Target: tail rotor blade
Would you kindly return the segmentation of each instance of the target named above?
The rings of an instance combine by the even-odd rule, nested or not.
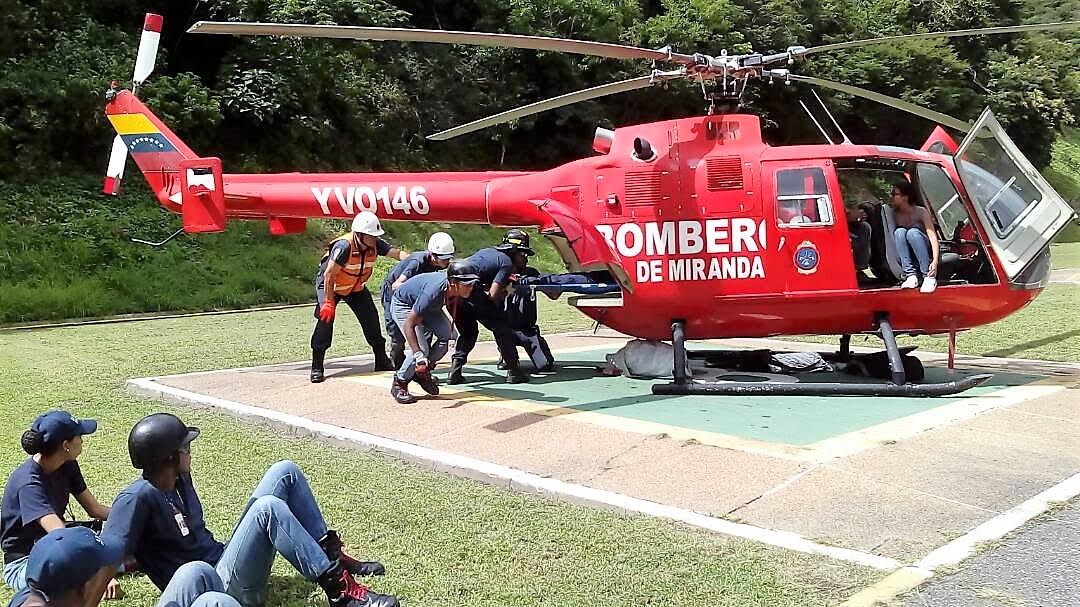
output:
[[[146,13],[133,76],[133,83],[140,84],[152,73],[155,65],[157,52],[160,41],[160,34],[162,29],[163,17],[157,14]]]
[[[843,83],[807,76],[789,73],[785,70],[772,70],[763,72],[765,76],[769,76],[808,83],[813,85],[836,90],[875,101],[907,112],[966,133],[972,128],[971,124],[948,115],[893,97]]]
[[[127,147],[119,134],[113,139],[112,149],[105,178],[103,192],[107,195],[115,196],[119,194],[122,180],[127,158]]]
[[[668,72],[657,71],[650,75],[602,85],[566,94],[523,106],[430,135],[426,138],[432,140],[445,140],[488,127],[508,122],[523,117],[587,100],[648,87],[657,83],[685,76],[685,70],[676,70]]]

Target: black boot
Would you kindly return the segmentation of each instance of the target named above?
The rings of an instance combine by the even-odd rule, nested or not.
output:
[[[390,359],[382,349],[378,349],[375,353],[374,371],[387,371],[396,370],[397,367],[394,367]]]
[[[395,342],[391,346],[390,359],[396,370],[400,368],[403,364],[405,359],[404,344]]]
[[[324,364],[325,350],[321,351],[317,351],[313,350],[312,355],[312,360],[310,376],[311,383],[320,383],[324,381]]]
[[[414,380],[428,395],[439,395],[439,386],[438,381],[431,373],[430,369],[423,372],[416,372],[414,376]]]
[[[339,561],[342,567],[355,576],[367,576],[382,575],[386,572],[382,563],[360,561],[345,553],[340,538],[335,530],[328,530],[326,535],[318,541],[327,556],[332,561]]]
[[[528,383],[530,380],[529,374],[520,368],[520,364],[509,365],[508,363],[507,370],[506,383],[511,384],[524,383]]]
[[[390,392],[398,404],[410,404],[415,403],[417,399],[408,392],[408,382],[399,380],[395,375]]]
[[[451,360],[451,364],[446,384],[453,385],[459,384],[464,382],[462,371],[464,364],[465,358],[453,357]]]
[[[330,607],[399,607],[399,603],[395,596],[373,593],[366,587],[356,582],[348,571],[337,561],[332,561],[332,566],[328,571],[318,578],[317,582],[326,592]]]

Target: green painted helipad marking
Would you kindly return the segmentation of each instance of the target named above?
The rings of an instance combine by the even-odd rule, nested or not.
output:
[[[553,373],[533,376],[530,384],[508,385],[504,383],[505,371],[497,371],[494,364],[468,365],[465,376],[472,381],[461,387],[472,387],[487,395],[573,409],[770,442],[800,446],[856,431],[977,396],[987,395],[1011,386],[1027,384],[1040,378],[1015,374],[997,374],[986,384],[952,397],[925,398],[836,396],[818,397],[654,396],[650,386],[658,380],[638,380],[622,377],[603,377],[597,371],[610,347],[559,355],[559,369]],[[945,368],[926,367],[926,382],[937,382],[965,376],[963,370],[951,377]],[[861,381],[848,375],[818,373],[806,379],[816,381]]]

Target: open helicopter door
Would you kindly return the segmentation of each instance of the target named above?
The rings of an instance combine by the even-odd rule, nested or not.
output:
[[[994,250],[1001,262],[1008,277],[1014,281],[1065,227],[1076,214],[1071,206],[1059,196],[1017,148],[990,111],[986,109],[959,148],[955,157],[956,167]]]
[[[633,292],[633,283],[623,266],[620,258],[596,227],[587,223],[575,209],[577,202],[578,188],[569,189],[558,188],[552,191],[550,198],[540,203],[541,209],[547,213],[555,225],[547,227],[541,227],[541,231],[550,234],[555,227],[566,240],[573,258],[567,262],[568,268],[573,272],[596,271],[607,270],[625,292]],[[560,250],[565,258],[567,252]],[[576,264],[568,263],[576,260]]]

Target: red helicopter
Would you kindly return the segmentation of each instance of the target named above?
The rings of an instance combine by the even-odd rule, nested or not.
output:
[[[776,54],[686,54],[605,43],[517,35],[369,27],[198,21],[189,33],[338,38],[502,46],[671,63],[676,68],[548,99],[432,135],[441,140],[567,104],[683,79],[714,87],[708,115],[596,131],[592,147],[598,154],[543,171],[300,174],[223,174],[221,160],[195,154],[136,97],[137,86],[152,72],[163,18],[147,14],[131,90],[109,89],[105,113],[117,132],[105,184],[106,194],[117,194],[127,155],[131,155],[164,208],[181,215],[185,232],[221,232],[230,218],[267,220],[272,234],[302,233],[308,218],[348,218],[366,209],[386,220],[475,223],[538,228],[556,247],[570,272],[607,271],[611,280],[560,288],[577,294],[569,302],[596,321],[628,335],[651,340],[671,339],[675,347],[675,381],[652,387],[656,394],[864,394],[929,396],[958,393],[988,379],[986,374],[943,383],[909,383],[911,357],[897,347],[895,334],[949,334],[951,369],[956,332],[1000,320],[1031,302],[1045,286],[1050,270],[1048,244],[1077,215],[1022,155],[989,110],[973,124],[872,91],[771,67],[821,52],[914,39],[1078,28],[1080,21],[904,35],[811,47],[792,47]],[[748,82],[759,78],[816,85],[875,100],[968,134],[959,145],[938,125],[920,150],[881,145],[835,143],[811,114],[829,144],[774,147],[763,142],[759,116],[733,113]],[[839,358],[850,359],[851,334],[876,334],[883,339],[891,384],[694,382],[685,364],[685,340],[804,334],[842,334]],[[934,217],[942,251],[936,293],[901,288],[890,206],[859,197],[859,176],[864,182],[879,177],[910,182]],[[871,277],[856,269],[846,213],[861,202],[871,228]]]

